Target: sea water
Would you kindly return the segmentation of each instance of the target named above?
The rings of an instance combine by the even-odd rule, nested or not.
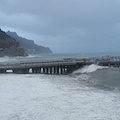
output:
[[[15,74],[11,73],[5,74],[0,74],[0,120],[119,120],[120,118],[120,68],[103,67],[93,64],[92,65],[86,66],[73,72],[72,74],[66,75],[55,75],[33,74]],[[89,55],[77,54],[59,54],[61,55],[55,54],[57,55],[44,55],[30,56],[25,58],[19,57],[10,58],[12,57],[6,57],[0,58],[0,62],[9,62],[7,61],[13,62],[36,59],[37,60],[60,59],[70,57],[74,58],[85,57],[90,57]]]

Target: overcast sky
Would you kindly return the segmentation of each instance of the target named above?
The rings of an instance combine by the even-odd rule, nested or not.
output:
[[[97,52],[120,52],[120,0],[0,0],[0,28],[5,31],[9,30],[13,32],[17,32],[18,35],[35,41],[35,43],[44,46],[48,47],[55,53],[68,53]]]

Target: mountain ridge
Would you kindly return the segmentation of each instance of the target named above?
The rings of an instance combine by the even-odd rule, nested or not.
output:
[[[18,42],[13,38],[8,35],[3,31],[0,29],[0,57],[7,56],[27,56],[26,52],[25,52],[24,48],[21,47],[19,43],[20,42]]]
[[[20,43],[20,44],[25,50],[27,54],[48,54],[52,53],[52,52],[49,47],[45,47],[35,44],[33,40],[31,40],[18,36],[16,32],[7,31],[6,34],[10,36],[16,40],[16,41]]]

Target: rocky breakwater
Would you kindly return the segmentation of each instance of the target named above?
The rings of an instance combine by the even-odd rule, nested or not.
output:
[[[0,29],[0,57],[7,56],[13,56],[11,57],[16,56],[27,56],[27,55],[24,49],[20,46],[19,42],[18,42],[14,39],[8,35],[3,31]]]

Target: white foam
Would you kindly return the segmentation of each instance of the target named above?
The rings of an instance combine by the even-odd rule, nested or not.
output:
[[[36,54],[30,54],[26,57],[29,58],[33,58],[39,56]],[[39,57],[41,57],[40,54]]]
[[[77,77],[80,79],[84,80],[88,80],[90,76],[86,74],[81,74]]]
[[[68,76],[64,76],[44,75],[37,75],[39,74],[33,75],[31,74],[29,75],[7,74],[1,74],[0,77],[0,120],[99,120],[118,120],[120,117],[120,94],[112,92],[99,90],[87,87],[87,86],[82,85],[75,81],[72,77]]]
[[[87,66],[89,65],[82,67],[84,68],[81,68],[73,72],[73,74],[84,73],[88,73],[96,71],[96,70],[106,68],[106,67],[101,66],[93,64],[91,65]]]
[[[16,60],[15,57],[10,57],[6,56],[4,57],[0,57],[0,62],[6,62],[15,61]]]

